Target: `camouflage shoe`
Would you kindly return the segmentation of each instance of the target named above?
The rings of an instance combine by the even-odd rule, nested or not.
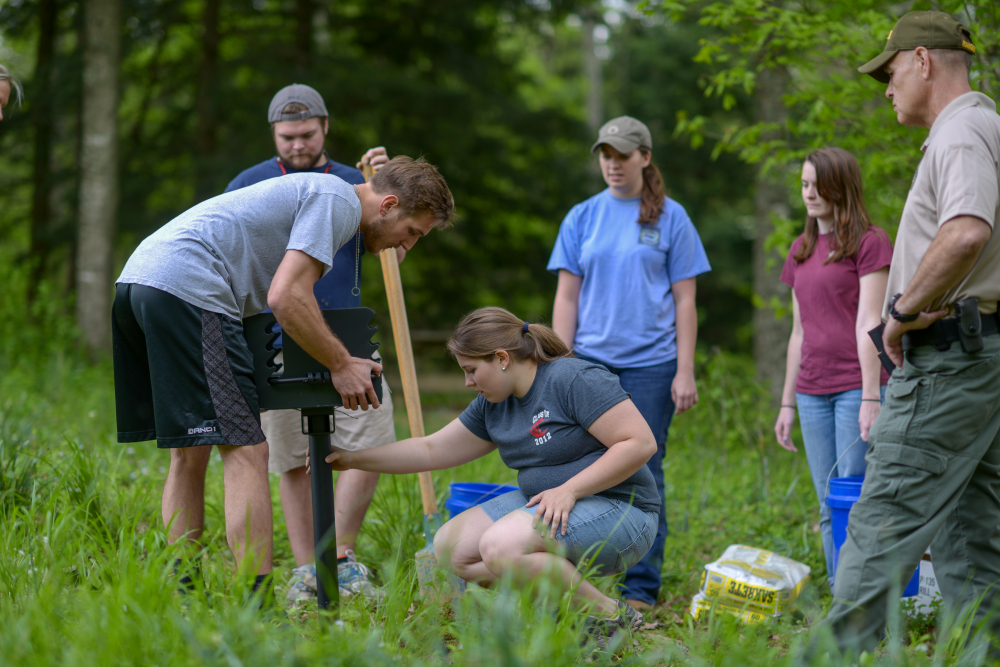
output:
[[[348,597],[358,594],[376,602],[382,602],[385,597],[385,590],[374,585],[372,574],[368,567],[358,562],[353,551],[349,550],[346,552],[347,560],[338,565],[338,585],[341,596]]]
[[[309,563],[295,568],[292,573],[286,598],[290,606],[295,606],[313,601],[317,599],[316,584],[316,572],[314,564]]]
[[[641,626],[644,615],[620,599],[616,602],[619,613],[614,618],[598,617],[588,615],[585,624],[586,639],[592,640],[597,651],[604,652],[618,635],[629,636]],[[633,642],[633,650],[637,643]]]

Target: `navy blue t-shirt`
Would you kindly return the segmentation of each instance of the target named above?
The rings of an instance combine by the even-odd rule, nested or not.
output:
[[[331,270],[314,285],[314,292],[321,309],[361,307],[360,294],[355,296],[351,293],[356,283],[360,287],[360,275],[355,276],[356,266],[360,272],[360,258],[365,252],[362,236],[360,247],[360,255],[356,256],[358,239],[354,239],[342,247],[334,256]],[[224,192],[229,192],[289,173],[327,173],[340,178],[350,184],[361,184],[365,182],[362,173],[356,169],[330,160],[324,166],[301,170],[296,170],[286,165],[281,165],[275,157],[245,170],[232,180]]]

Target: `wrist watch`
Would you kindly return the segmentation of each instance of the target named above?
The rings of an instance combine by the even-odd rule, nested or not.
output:
[[[893,318],[902,323],[907,323],[915,321],[918,317],[920,313],[908,314],[903,314],[897,311],[895,305],[897,301],[902,295],[901,293],[896,293],[891,299],[889,305],[889,313]]]

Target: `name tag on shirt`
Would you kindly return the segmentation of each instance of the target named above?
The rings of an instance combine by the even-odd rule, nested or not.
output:
[[[659,245],[661,233],[659,229],[640,228],[639,242],[643,244],[655,247]]]

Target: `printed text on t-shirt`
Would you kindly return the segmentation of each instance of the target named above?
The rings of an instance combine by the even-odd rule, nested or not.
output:
[[[546,427],[543,431],[542,425],[549,417],[549,410],[543,410],[532,417],[533,423],[529,431],[534,438],[534,444],[538,446],[551,439],[551,435]]]

